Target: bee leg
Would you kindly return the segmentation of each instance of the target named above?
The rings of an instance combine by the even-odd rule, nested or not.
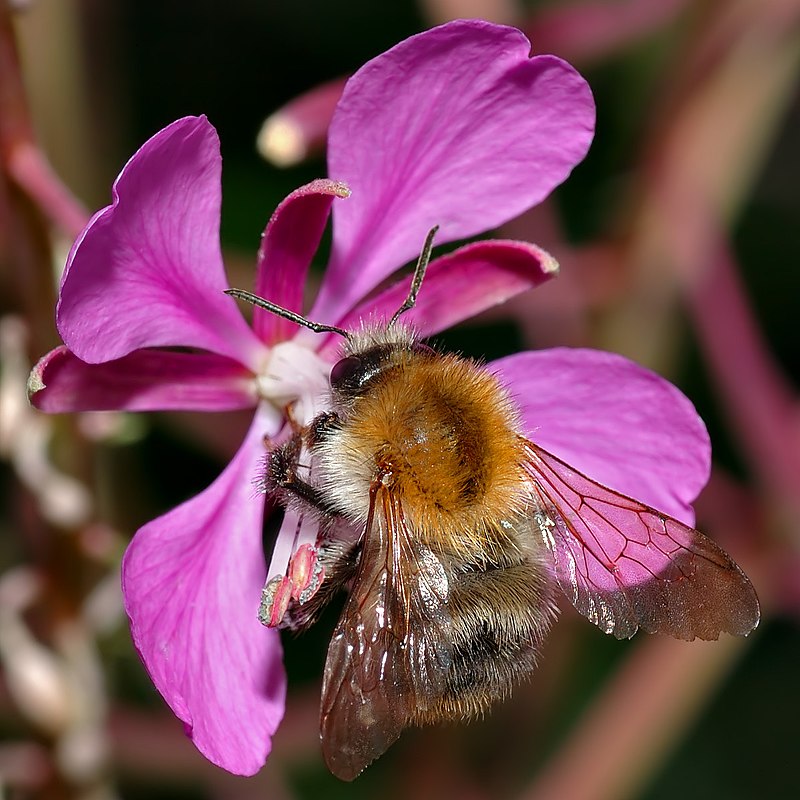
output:
[[[299,437],[308,447],[312,448],[319,443],[333,430],[341,426],[339,415],[331,411],[321,412],[307,425],[303,425],[294,413],[295,401],[285,405],[284,411],[287,421],[293,433],[292,438]],[[265,435],[264,440],[269,450],[273,448]]]
[[[334,423],[338,424],[338,417],[334,414],[319,414],[309,426],[295,433],[283,444],[270,451],[263,483],[266,493],[281,496],[288,500],[292,498],[325,514],[335,513],[329,504],[315,486],[297,475],[304,444],[309,437],[319,435],[323,431],[328,431]]]
[[[332,433],[331,432],[341,427],[341,421],[339,416],[334,412],[322,412],[312,420],[305,432],[305,439],[308,446],[312,448],[319,444]]]
[[[264,488],[267,493],[296,499],[318,511],[328,514],[333,513],[332,509],[317,488],[297,475],[298,468],[303,446],[303,433],[297,432],[290,437],[284,444],[270,451],[264,481]]]
[[[311,450],[341,424],[339,416],[333,412],[323,412],[318,415],[306,426],[301,426],[293,413],[293,405],[286,406],[286,415],[293,432],[289,439],[281,446],[269,447],[269,459],[264,481],[264,487],[267,493],[275,493],[294,498],[321,512],[329,514],[334,512],[321,494],[310,482],[299,477],[297,473],[304,446]]]
[[[283,481],[279,486],[281,490],[289,493],[296,499],[318,511],[325,514],[332,514],[337,513],[323,496],[317,488],[295,476],[291,476]]]
[[[293,401],[284,406],[284,414],[291,429],[294,435],[302,434],[304,427],[294,414],[294,407],[297,401]]]

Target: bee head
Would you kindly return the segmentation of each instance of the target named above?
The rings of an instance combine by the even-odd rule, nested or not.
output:
[[[330,378],[331,389],[339,402],[346,403],[363,394],[376,379],[417,355],[427,356],[434,355],[434,350],[426,344],[418,341],[412,330],[404,326],[392,325],[386,328],[367,329],[354,335],[349,339],[345,354],[331,369]]]

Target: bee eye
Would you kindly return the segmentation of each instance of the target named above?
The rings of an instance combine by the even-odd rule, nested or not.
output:
[[[333,388],[341,388],[349,384],[357,383],[353,380],[363,371],[364,364],[361,358],[352,354],[340,360],[332,367],[330,375],[330,383]]]

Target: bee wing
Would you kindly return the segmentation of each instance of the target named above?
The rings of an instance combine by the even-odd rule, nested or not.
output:
[[[330,771],[342,780],[352,780],[395,741],[417,710],[423,710],[443,692],[452,657],[451,620],[446,609],[448,587],[445,569],[432,552],[412,547],[412,534],[405,522],[399,500],[386,487],[378,486],[372,490],[369,516],[363,539],[363,549],[356,579],[328,649],[323,685],[321,711],[321,736],[324,755]]]
[[[745,636],[757,626],[760,616],[759,603],[751,582],[735,562],[710,539],[688,526],[648,506],[598,484],[534,444],[526,442],[527,467],[541,511],[534,514],[534,521],[551,553],[558,584],[579,612],[607,633],[621,639],[631,637],[640,627],[649,632],[665,633],[684,640],[716,640],[722,631]]]

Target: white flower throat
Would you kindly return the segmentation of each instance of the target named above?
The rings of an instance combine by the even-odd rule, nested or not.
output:
[[[295,418],[302,423],[308,423],[322,408],[322,404],[328,390],[328,377],[331,365],[311,349],[294,341],[284,341],[270,349],[263,368],[256,377],[256,390],[259,397],[273,406],[283,413],[288,405],[292,404]]]

